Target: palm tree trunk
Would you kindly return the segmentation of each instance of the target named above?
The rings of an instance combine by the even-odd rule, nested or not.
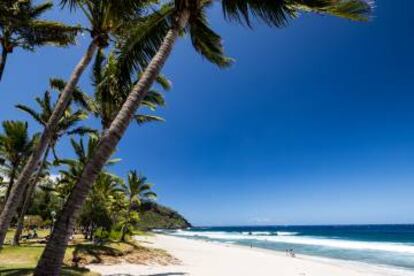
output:
[[[72,93],[76,86],[82,74],[91,61],[98,47],[98,46],[96,37],[89,46],[85,54],[75,68],[66,86],[61,94],[54,110],[46,126],[45,127],[39,142],[22,171],[17,181],[12,189],[9,197],[0,216],[0,249],[3,245],[5,236],[11,221],[22,198],[25,189],[41,158],[49,144],[53,134],[59,121],[67,107],[72,97]]]
[[[5,49],[3,45],[2,47],[2,51],[0,61],[0,80],[1,82],[2,78],[4,72],[4,69],[6,64],[8,53],[6,49]]]
[[[92,186],[103,167],[115,150],[118,143],[122,137],[131,121],[137,109],[158,75],[170,54],[182,28],[188,24],[189,12],[182,12],[177,23],[167,33],[157,53],[148,65],[139,81],[133,88],[123,106],[112,123],[110,128],[103,134],[93,157],[87,162],[81,176],[74,187],[56,224],[55,228],[34,272],[34,276],[59,275],[67,244],[80,210]]]
[[[46,162],[48,155],[49,155],[50,147],[48,147],[45,153],[42,161],[37,171],[35,178],[34,178],[32,183],[30,183],[26,190],[26,191],[23,204],[18,218],[16,230],[13,240],[13,245],[19,245],[20,238],[23,231],[24,225],[24,217],[31,203],[31,200],[35,191],[35,188],[39,180],[42,171]]]
[[[23,207],[25,206],[22,206],[22,210],[19,216],[17,221],[17,225],[15,233],[12,241],[12,245],[16,246],[20,245],[20,238],[23,232],[24,226],[24,218],[25,212],[23,212]],[[30,191],[26,191],[26,199],[29,194]],[[29,190],[29,187],[28,188]]]
[[[7,200],[9,198],[11,191],[12,187],[13,187],[16,176],[16,172],[17,168],[15,165],[11,165],[13,166],[10,176],[9,183],[6,193],[5,199]]]

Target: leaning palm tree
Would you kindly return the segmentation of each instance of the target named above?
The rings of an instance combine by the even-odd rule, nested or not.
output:
[[[121,188],[127,199],[127,209],[123,223],[121,233],[121,241],[125,241],[126,234],[129,233],[136,222],[136,218],[139,217],[137,213],[133,211],[133,207],[139,206],[142,202],[152,200],[157,197],[156,193],[152,191],[153,184],[147,183],[147,178],[141,175],[138,175],[136,171],[130,171],[128,174],[128,179],[127,183],[122,183]]]
[[[35,190],[35,188],[46,165],[49,152],[52,151],[55,161],[59,161],[55,148],[58,142],[63,136],[70,135],[83,135],[97,132],[93,129],[82,126],[77,126],[81,121],[86,119],[88,115],[86,111],[80,110],[73,112],[70,106],[69,106],[64,113],[63,117],[59,120],[57,128],[53,132],[51,141],[48,146],[38,167],[37,171],[32,178],[24,194],[22,205],[19,216],[17,229],[21,231],[16,231],[13,241],[14,244],[18,246],[21,233],[24,216],[30,206],[31,199]],[[35,99],[39,106],[41,111],[39,112],[26,105],[16,105],[17,108],[27,113],[38,123],[45,127],[52,113],[54,105],[49,91],[45,91],[43,98],[38,97]],[[74,101],[82,106],[86,105],[85,99],[86,97],[80,90],[76,89],[74,95]],[[51,87],[58,89],[65,83],[58,79],[51,79]]]
[[[75,38],[80,29],[79,27],[68,26],[58,22],[39,19],[44,13],[52,9],[53,5],[52,2],[47,2],[36,5],[34,5],[32,0],[8,0],[0,2],[0,42],[1,46],[0,69],[0,80],[1,82],[8,55],[12,53],[15,48],[21,48],[25,50],[33,51],[37,47],[48,45],[67,46],[75,42]]]
[[[6,201],[9,196],[17,175],[23,164],[27,159],[31,152],[34,144],[35,138],[31,138],[28,131],[28,123],[19,121],[4,121],[2,125],[3,127],[4,133],[0,135],[0,158],[4,160],[4,162],[2,162],[3,172],[7,177],[7,191],[5,197]]]
[[[176,0],[171,11],[170,28],[166,34],[158,51],[147,66],[139,80],[132,89],[126,101],[109,128],[102,136],[98,147],[94,155],[87,163],[81,177],[75,186],[63,209],[48,243],[35,270],[35,275],[58,275],[68,240],[79,211],[87,196],[98,174],[105,163],[111,156],[133,118],[136,111],[160,72],[163,66],[171,53],[172,49],[180,34],[184,32],[189,32],[194,48],[208,60],[221,67],[227,66],[231,63],[230,59],[224,56],[220,36],[209,28],[206,13],[206,9],[212,1],[196,0],[192,1],[186,0]],[[279,27],[285,25],[289,19],[295,17],[298,12],[302,10],[330,14],[356,20],[365,20],[367,15],[370,11],[370,6],[362,0],[293,0],[287,1],[229,0],[221,0],[226,15],[232,19],[248,21],[251,14],[259,17],[266,22]],[[127,40],[125,49],[126,57],[122,59],[130,66],[136,66],[137,62],[133,61],[133,57],[139,54],[145,48],[138,38],[133,36],[131,41]],[[145,29],[145,21],[141,27]],[[144,37],[140,32],[138,37]]]
[[[92,39],[88,47],[86,52],[73,71],[69,80],[63,90],[48,122],[41,136],[40,141],[20,174],[18,179],[0,215],[0,248],[2,247],[6,233],[18,204],[21,200],[28,180],[36,169],[38,164],[51,141],[53,132],[67,107],[79,80],[98,48],[105,48],[110,44],[111,34],[123,33],[130,22],[138,21],[143,10],[149,4],[154,2],[150,0],[104,0],[100,1],[94,0],[61,0],[64,6],[68,5],[73,9],[79,8],[84,13],[90,24],[90,28],[83,28],[90,33]],[[161,42],[158,36],[148,35],[145,37],[146,45],[146,52],[141,54],[139,59],[145,61],[151,59],[151,53],[155,52]],[[154,29],[157,25],[156,21],[148,29]]]

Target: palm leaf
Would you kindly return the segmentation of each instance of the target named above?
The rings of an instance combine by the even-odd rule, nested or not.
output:
[[[75,87],[73,91],[72,96],[73,102],[79,106],[79,107],[83,108],[88,111],[92,111],[91,101],[90,97],[78,87]],[[50,87],[56,90],[60,93],[63,91],[66,85],[66,81],[62,79],[54,78],[49,79]]]
[[[87,127],[82,126],[71,130],[66,133],[69,135],[80,135],[82,136],[88,134],[98,134],[98,131],[95,129]]]
[[[144,123],[155,122],[165,122],[165,121],[162,117],[150,115],[135,115],[134,117],[136,121],[139,125],[143,125]]]
[[[120,38],[118,70],[119,78],[124,82],[130,79],[131,75],[136,71],[141,71],[146,68],[147,65],[159,48],[162,42],[164,37],[170,28],[170,19],[174,11],[174,7],[171,5],[163,5],[159,10],[143,18],[136,22],[121,34]]]
[[[18,105],[14,106],[17,108],[24,112],[25,112],[32,116],[33,119],[39,123],[39,124],[44,125],[46,124],[42,119],[40,114],[33,109],[27,106],[18,104]]]
[[[36,18],[38,17],[47,11],[52,9],[53,7],[53,3],[51,2],[45,2],[33,7],[30,13],[30,17],[32,18]]]
[[[221,37],[210,28],[208,24],[207,17],[205,13],[205,8],[196,15],[190,18],[189,31],[191,36],[191,40],[194,48],[199,53],[208,60],[213,63],[221,67],[227,67],[232,64],[233,60],[225,56]]]
[[[48,21],[40,20],[33,20],[29,26],[25,26],[20,28],[20,32],[25,38],[26,44],[23,48],[31,50],[36,46],[40,46],[48,44],[60,46],[67,46],[75,43],[76,36],[81,29],[78,27],[67,26],[67,25],[57,22]]]
[[[287,5],[293,1],[286,0],[221,0],[222,8],[224,15],[227,20],[237,22],[251,26],[251,18],[253,17],[269,25],[277,27],[282,27],[286,26],[289,20],[295,17],[296,14],[294,10]],[[305,0],[301,2],[307,1]]]
[[[370,0],[365,1],[363,0],[305,0],[303,4],[299,3],[292,5],[295,9],[299,9],[305,11],[311,12],[324,13],[356,21],[366,21],[368,20],[373,9],[373,2]]]

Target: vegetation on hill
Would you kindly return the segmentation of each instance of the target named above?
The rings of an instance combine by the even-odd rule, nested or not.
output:
[[[191,224],[181,215],[176,211],[170,208],[161,205],[154,202],[146,202],[139,207],[141,216],[140,215],[140,220],[137,226],[138,228],[143,230],[160,229],[183,229],[191,226]]]

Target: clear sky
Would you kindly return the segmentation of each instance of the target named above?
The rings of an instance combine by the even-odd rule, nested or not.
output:
[[[163,72],[173,81],[173,90],[167,94],[167,106],[159,112],[168,122],[140,127],[132,125],[122,142],[116,155],[124,160],[114,169],[123,176],[131,168],[142,172],[154,183],[160,202],[178,210],[196,225],[287,224],[376,223],[414,223],[414,65],[413,0],[377,0],[373,22],[357,23],[316,15],[304,15],[282,31],[257,24],[253,31],[223,21],[219,7],[210,11],[212,24],[223,37],[228,55],[237,60],[231,69],[219,70],[198,56],[192,49],[187,38],[179,42]],[[83,52],[90,37],[79,37],[78,45],[67,49],[44,48],[33,54],[17,50],[10,56],[3,81],[0,85],[0,119],[30,119],[13,107],[18,103],[33,104],[32,98],[46,90],[49,76],[67,77]],[[56,11],[49,16],[69,22],[81,22],[80,16]],[[81,84],[84,89],[91,91],[89,73],[83,77]],[[70,156],[67,142],[60,146],[61,155]]]

